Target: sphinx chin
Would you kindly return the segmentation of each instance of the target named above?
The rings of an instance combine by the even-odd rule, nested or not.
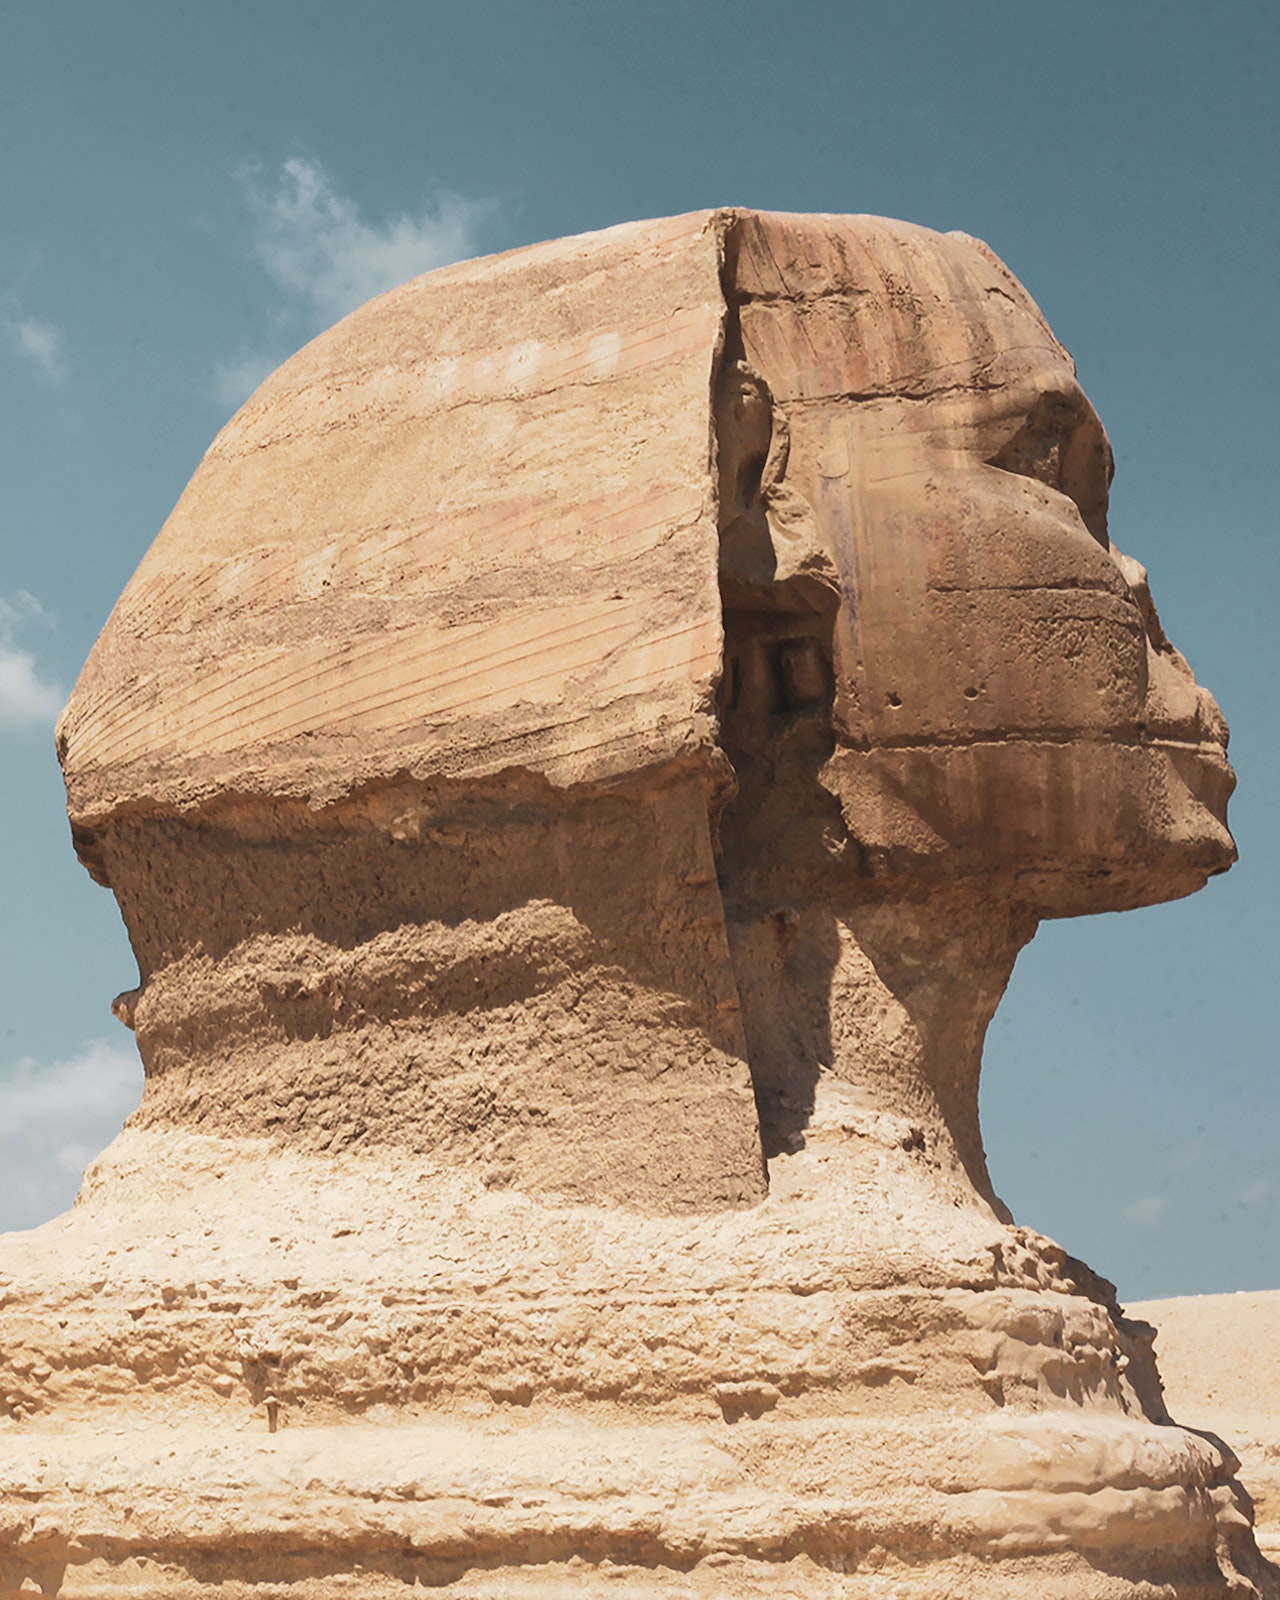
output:
[[[1222,816],[1234,777],[1222,757],[1171,751],[1157,746],[1081,739],[1073,743],[1009,739],[959,745],[914,746],[906,749],[839,750],[827,761],[821,781],[838,801],[849,836],[856,841],[867,872],[885,879],[962,882],[1020,900],[1042,918],[1126,909],[1176,899],[1193,892],[1235,860],[1235,847]],[[1183,777],[1189,771],[1197,785],[1194,792]]]

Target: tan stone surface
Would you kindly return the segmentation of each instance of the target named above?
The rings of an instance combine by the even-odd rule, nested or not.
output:
[[[229,789],[328,798],[391,772],[468,777],[520,765],[567,784],[674,757],[698,736],[710,739],[709,695],[720,665],[715,513],[708,473],[708,395],[721,319],[716,231],[698,216],[618,228],[607,239],[565,240],[449,268],[396,289],[341,322],[274,373],[218,437],[118,605],[92,655],[64,721],[73,808],[78,814],[148,796],[181,802]],[[613,273],[628,267],[625,295]]]
[[[1131,1308],[1132,1313],[1157,1326],[1156,1350],[1168,1408],[1186,1426],[1218,1434],[1241,1459],[1240,1476],[1255,1503],[1259,1546],[1275,1561],[1280,1559],[1280,1291],[1195,1296],[1145,1302]]]
[[[1142,571],[1108,543],[1106,437],[1034,303],[984,245],[887,220],[714,212],[611,230],[444,270],[370,303],[283,366],[221,434],[103,630],[58,731],[77,850],[122,905],[141,979],[115,1010],[136,1031],[148,1078],[142,1106],[65,1217],[0,1248],[0,1597],[32,1584],[59,1595],[382,1596],[418,1583],[459,1596],[1197,1596],[1274,1594],[1224,1448],[1168,1422],[1143,1325],[1124,1319],[1109,1284],[1009,1218],[990,1187],[976,1114],[982,1035],[1037,920],[1185,895],[1231,863],[1224,721],[1159,628]]]

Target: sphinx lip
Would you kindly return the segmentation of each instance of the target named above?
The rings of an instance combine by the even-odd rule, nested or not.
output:
[[[1149,741],[1150,747],[1164,751],[1177,774],[1195,800],[1203,805],[1225,826],[1227,803],[1236,786],[1236,774],[1228,759],[1225,747],[1216,740],[1199,742],[1157,738]]]
[[[1174,756],[1179,756],[1201,761],[1220,770],[1231,771],[1234,777],[1225,745],[1216,740],[1201,741],[1157,736],[1144,741],[1152,747],[1164,750]]]

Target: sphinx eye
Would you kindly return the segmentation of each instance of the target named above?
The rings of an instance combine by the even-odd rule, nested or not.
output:
[[[1108,493],[1113,470],[1112,456],[1104,430],[1091,409],[1074,396],[1050,392],[1039,396],[1019,429],[987,463],[1016,475],[1032,478],[1073,500],[1089,533],[1105,548],[1109,547],[1107,528]]]

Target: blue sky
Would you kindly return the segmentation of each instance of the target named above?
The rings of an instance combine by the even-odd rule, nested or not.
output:
[[[600,0],[342,1],[0,0],[0,997],[0,1227],[33,1224],[70,1203],[83,1162],[108,1140],[140,1091],[133,1043],[107,1009],[135,972],[114,902],[73,862],[50,725],[107,613],[217,428],[269,367],[370,293],[449,260],[636,218],[717,205],[878,213],[983,236],[1025,282],[1074,356],[1118,456],[1112,536],[1148,566],[1164,624],[1232,720],[1240,866],[1190,901],[1137,913],[1046,925],[1023,956],[989,1039],[982,1106],[995,1183],[1018,1215],[1117,1280],[1124,1296],[1280,1287],[1280,1088],[1277,1084],[1277,611],[1275,512],[1280,7],[1249,2],[923,3]]]

